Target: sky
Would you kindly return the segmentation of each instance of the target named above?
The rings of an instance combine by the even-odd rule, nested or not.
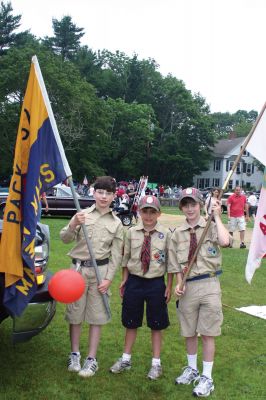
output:
[[[200,93],[210,107],[211,112],[228,112],[233,113],[240,109],[248,111],[253,110],[260,111],[266,101],[266,54],[265,49],[266,27],[266,0],[260,0],[65,0],[9,0],[13,8],[13,15],[22,14],[21,25],[22,30],[30,29],[31,33],[38,37],[53,36],[52,18],[60,20],[67,15],[71,15],[73,23],[85,30],[81,43],[96,51],[106,49],[113,52],[119,50],[130,56],[136,53],[139,59],[154,58],[159,65],[159,71],[165,76],[169,73],[183,81],[187,89],[194,93]]]

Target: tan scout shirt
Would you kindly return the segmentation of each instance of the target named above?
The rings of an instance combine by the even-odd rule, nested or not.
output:
[[[213,272],[221,268],[221,252],[218,243],[218,238],[216,224],[212,221],[211,224],[199,251],[197,257],[196,262],[192,267],[188,277],[193,277],[199,275]],[[188,264],[188,256],[190,244],[190,230],[191,228],[186,221],[182,226],[176,229],[173,233],[170,242],[169,249],[168,272],[174,273],[183,271]],[[206,226],[206,222],[204,218],[200,217],[196,231],[197,242],[199,242],[201,236],[205,226]]]
[[[106,258],[110,258],[105,279],[112,280],[115,274],[117,268],[121,265],[123,244],[123,227],[119,218],[114,215],[111,211],[102,215],[96,208],[94,205],[84,210],[86,214],[85,219],[85,223],[89,238],[91,242],[96,260],[102,260]],[[68,254],[72,258],[77,258],[81,260],[89,260],[90,257],[83,231],[79,225],[73,230],[70,229],[69,224],[61,230],[60,235],[61,240],[65,243],[69,243],[75,240],[78,241]]]
[[[146,278],[153,278],[163,276],[167,270],[167,251],[171,233],[164,227],[161,224],[157,223],[155,227],[155,232],[151,236],[151,259],[148,272],[144,276],[141,264],[141,251],[144,239],[144,229],[142,221],[138,225],[128,229],[125,240],[124,253],[122,263],[122,267],[127,267],[131,274]]]

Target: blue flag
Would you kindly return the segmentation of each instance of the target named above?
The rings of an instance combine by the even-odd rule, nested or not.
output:
[[[0,246],[0,272],[5,272],[5,285],[4,304],[12,315],[20,315],[36,292],[37,288],[34,269],[35,253],[35,238],[39,205],[41,194],[51,187],[63,181],[72,175],[64,151],[53,114],[36,55],[32,59],[29,78],[22,108],[16,144],[12,178],[10,183],[9,194],[4,214],[3,231]]]

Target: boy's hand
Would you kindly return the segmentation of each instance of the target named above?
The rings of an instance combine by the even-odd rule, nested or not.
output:
[[[120,284],[119,289],[119,293],[121,298],[123,298],[125,289],[125,286],[126,280],[123,280]]]
[[[170,299],[171,299],[172,291],[170,287],[166,287],[165,293],[164,295],[166,299],[166,303],[169,303]]]
[[[106,294],[108,289],[110,286],[112,282],[111,281],[107,279],[103,279],[101,283],[98,287],[98,290],[101,292],[99,293]]]
[[[212,212],[214,216],[218,215],[219,217],[221,213],[221,202],[220,200],[216,200],[216,204],[215,202],[212,207]]]
[[[85,223],[85,215],[84,211],[80,211],[82,212],[77,212],[73,217],[70,222],[69,227],[74,230],[77,226],[82,224]]]
[[[184,285],[182,290],[181,290],[179,285],[177,285],[175,289],[175,293],[178,297],[182,296],[185,292],[185,287]]]

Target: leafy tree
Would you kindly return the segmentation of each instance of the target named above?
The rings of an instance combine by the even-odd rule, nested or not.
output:
[[[64,16],[60,21],[54,18],[52,21],[54,33],[54,37],[46,37],[43,43],[52,48],[55,54],[60,54],[63,60],[71,60],[75,55],[77,51],[80,47],[80,40],[85,34],[83,28],[78,28],[72,21],[71,16]]]
[[[214,122],[215,126],[215,132],[219,138],[226,138],[232,131],[236,133],[236,135],[240,137],[242,136],[246,136],[249,132],[252,126],[256,119],[258,114],[256,111],[252,110],[248,112],[244,110],[238,110],[235,114],[231,114],[228,112],[224,113],[218,112],[212,114],[212,118]]]
[[[12,13],[13,9],[11,3],[9,2],[5,4],[2,0],[1,2],[0,7],[0,55],[4,53],[15,41],[16,35],[14,32],[20,25],[21,15],[13,16]]]

